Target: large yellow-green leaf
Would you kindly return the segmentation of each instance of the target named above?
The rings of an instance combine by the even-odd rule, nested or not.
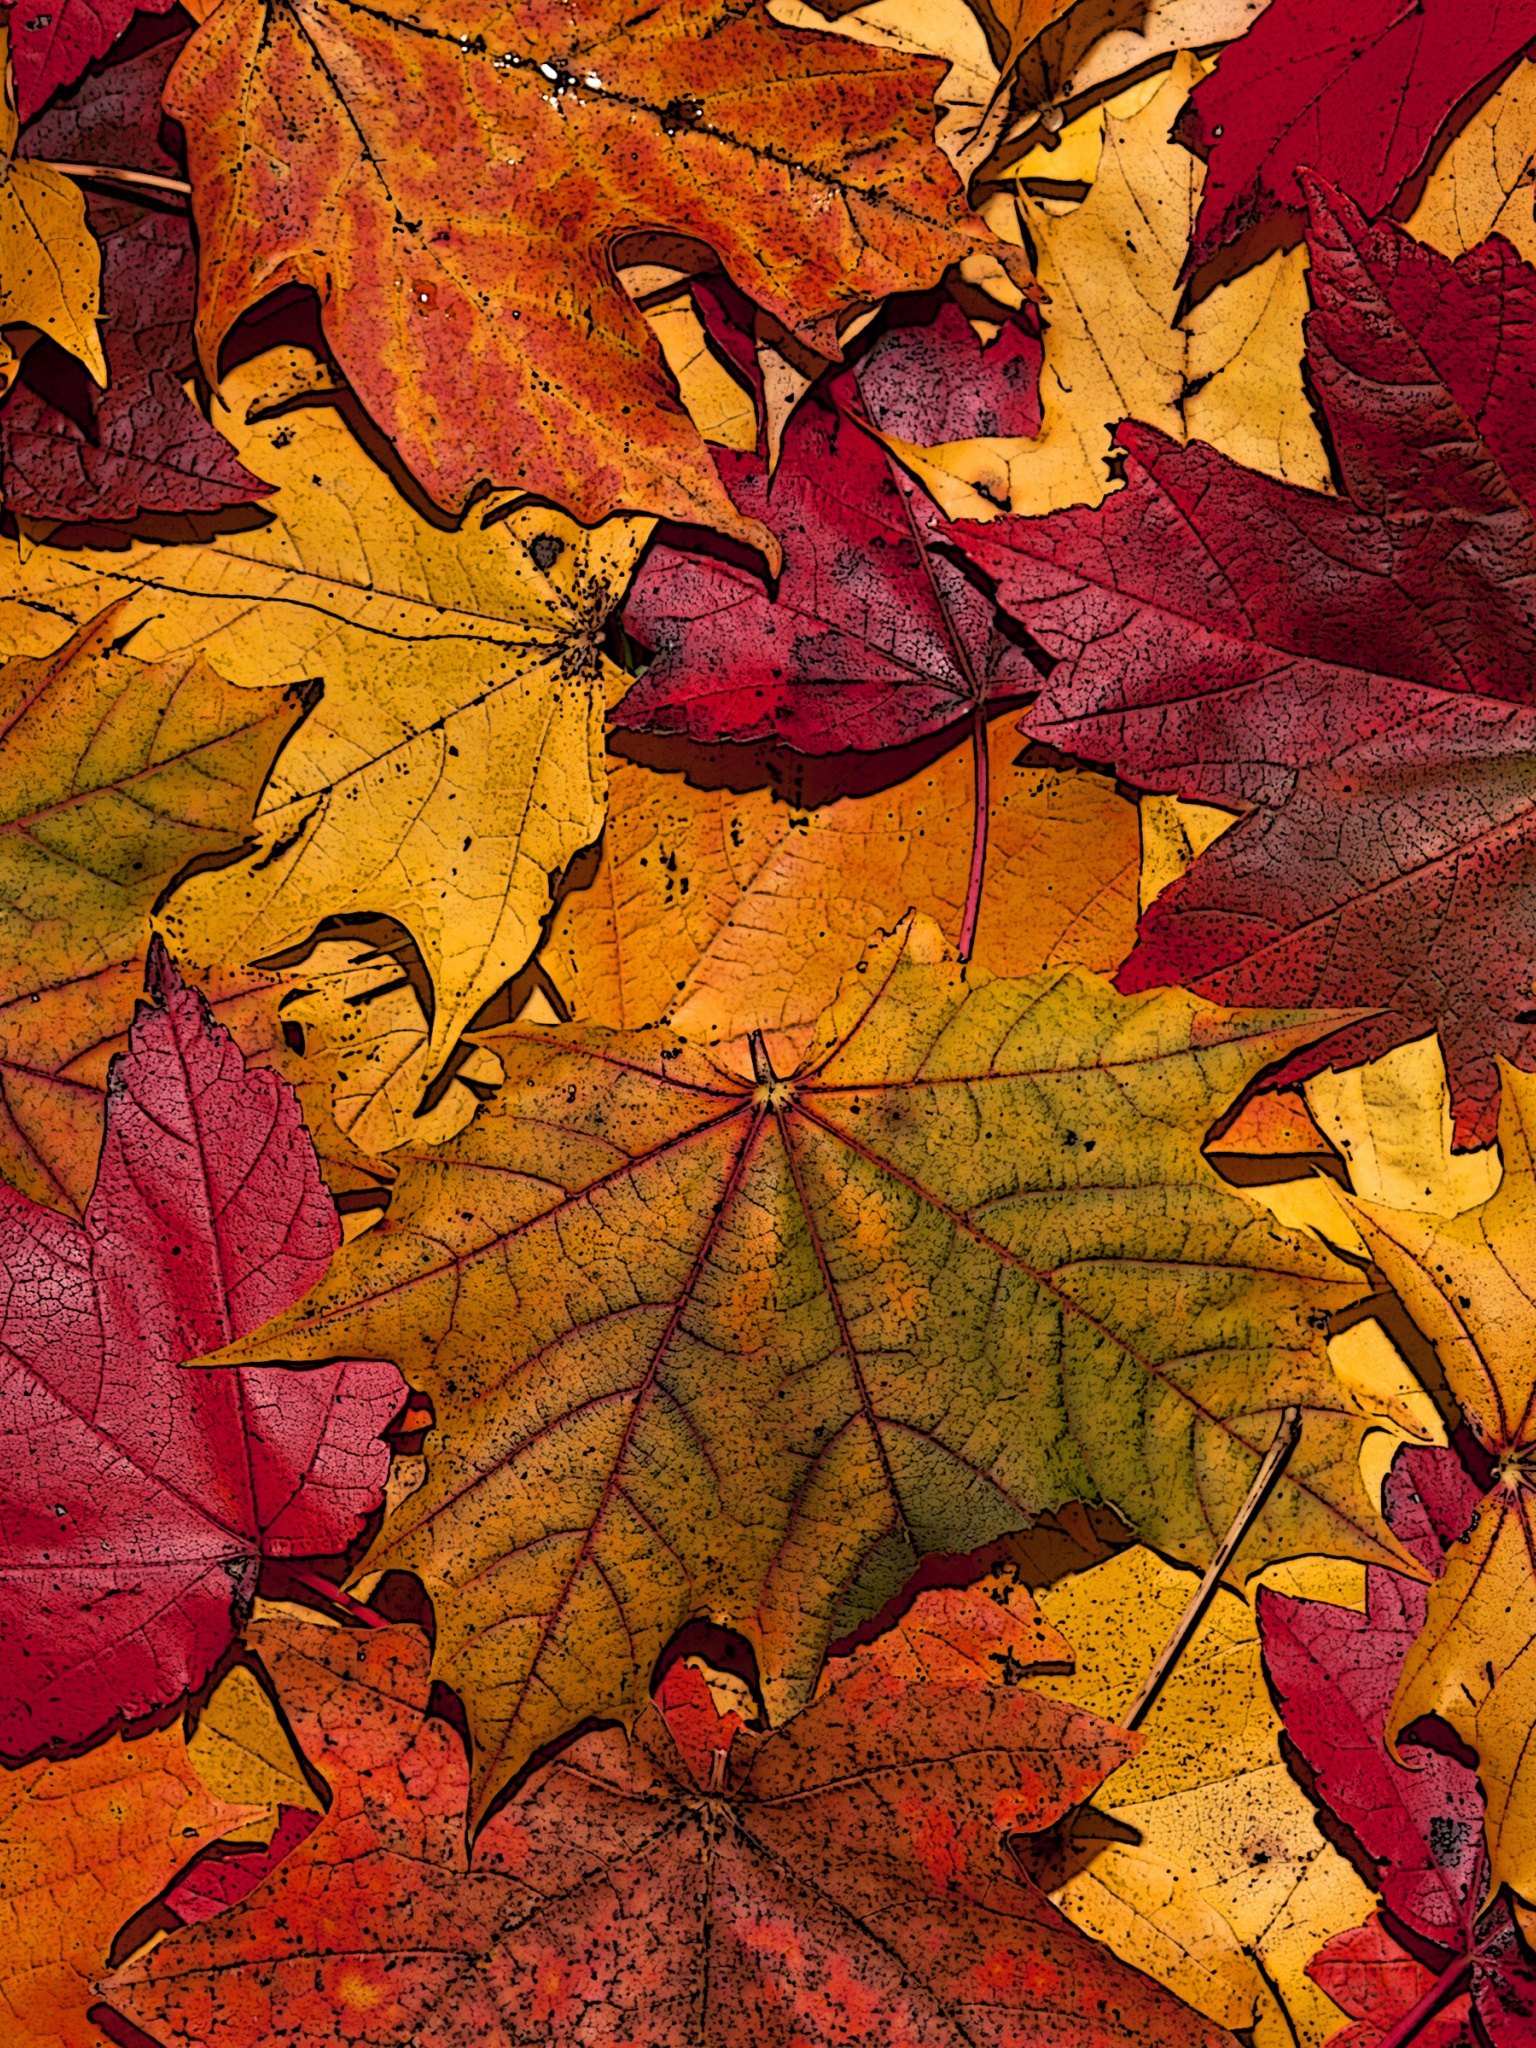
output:
[[[1220,1184],[1199,1153],[1205,1130],[1250,1078],[1321,1027],[1287,1015],[1216,1011],[1177,991],[1127,998],[1080,968],[1003,981],[957,967],[929,922],[868,951],[791,1079],[742,1073],[667,1033],[516,1026],[491,1038],[509,1080],[472,1127],[442,1150],[392,1155],[402,1169],[388,1222],[341,1251],[325,1283],[238,1353],[253,1359],[388,1356],[434,1401],[425,1485],[389,1517],[363,1569],[416,1571],[437,1603],[436,1672],[463,1696],[474,1739],[477,1813],[536,1748],[587,1717],[636,1712],[658,1653],[683,1620],[704,1613],[752,1637],[775,1716],[806,1699],[826,1640],[872,1616],[927,1551],[965,1551],[1069,1500],[1108,1500],[1155,1544],[1202,1562],[1230,1523],[1288,1403],[1306,1410],[1304,1441],[1244,1553],[1245,1565],[1318,1549],[1396,1561],[1361,1487],[1355,1456],[1365,1424],[1330,1374],[1321,1326],[1359,1288],[1323,1248],[1290,1235]]]

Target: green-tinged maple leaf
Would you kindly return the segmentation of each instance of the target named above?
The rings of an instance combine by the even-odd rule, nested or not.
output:
[[[121,647],[127,621],[111,606],[45,658],[16,657],[0,667],[0,1175],[34,1199],[81,1214],[94,1180],[100,1128],[100,1091],[62,1070],[99,1040],[125,1030],[142,976],[150,910],[178,873],[196,858],[234,853],[250,833],[252,811],[277,752],[305,710],[306,694],[280,687],[241,689],[224,682],[195,650],[157,661],[141,660]]]
[[[1198,1151],[1213,1116],[1257,1072],[1321,1028],[1315,1019],[1213,1010],[1176,991],[1127,1000],[1081,969],[969,985],[930,924],[872,949],[792,1079],[743,1079],[667,1033],[517,1026],[490,1039],[509,1074],[504,1093],[446,1148],[393,1154],[401,1169],[388,1222],[341,1251],[325,1283],[231,1358],[391,1357],[437,1409],[426,1484],[390,1517],[361,1569],[417,1572],[437,1605],[436,1673],[464,1696],[475,1745],[476,1816],[533,1751],[587,1716],[636,1712],[658,1653],[682,1621],[703,1612],[753,1638],[775,1716],[808,1696],[826,1640],[868,1619],[928,1551],[965,1551],[1071,1499],[1107,1499],[1157,1545],[1202,1562],[1229,1524],[1289,1402],[1307,1411],[1304,1441],[1245,1554],[1250,1561],[1323,1549],[1398,1562],[1365,1499],[1355,1461],[1364,1423],[1329,1372],[1320,1324],[1357,1289],[1326,1251],[1287,1234],[1221,1185]]]

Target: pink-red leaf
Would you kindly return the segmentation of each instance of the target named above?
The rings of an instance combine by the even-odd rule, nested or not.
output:
[[[1463,1145],[1492,1137],[1498,1093],[1495,1056],[1536,1063],[1529,985],[1536,875],[1536,716],[1530,709],[1536,653],[1536,441],[1527,393],[1536,367],[1536,275],[1497,238],[1453,264],[1388,225],[1369,226],[1346,198],[1315,191],[1308,362],[1332,432],[1347,496],[1315,496],[1242,469],[1201,444],[1179,447],[1145,426],[1122,426],[1127,485],[1098,508],[949,529],[1057,665],[1024,728],[1033,736],[1157,790],[1250,813],[1153,904],[1120,984],[1133,990],[1173,980],[1230,1003],[1378,1006],[1379,1013],[1286,1067],[1285,1078],[1373,1057],[1434,1028],[1441,1031]]]
[[[246,471],[183,389],[195,363],[192,329],[196,289],[196,255],[185,211],[137,204],[125,186],[107,197],[99,186],[87,201],[90,223],[102,247],[103,343],[110,380],[99,392],[78,363],[45,338],[25,355],[19,382],[0,412],[0,492],[15,513],[74,522],[128,522],[142,513],[211,512],[261,499],[272,488]],[[186,37],[176,36],[92,76],[28,127],[19,144],[22,156],[111,165],[176,177],[182,167],[161,148],[161,87]]]
[[[1309,168],[1334,182],[1370,215],[1386,212],[1426,161],[1460,105],[1516,58],[1536,32],[1534,0],[1349,0],[1275,0],[1246,33],[1223,52],[1214,73],[1197,87],[1174,133],[1209,165],[1185,274],[1280,211],[1305,206],[1298,173]]]
[[[807,755],[895,748],[931,736],[1036,686],[1039,678],[1022,646],[996,625],[990,598],[951,556],[929,548],[907,486],[882,446],[856,422],[813,397],[802,402],[785,429],[782,458],[771,479],[763,455],[715,451],[716,465],[739,508],[771,527],[783,544],[784,568],[776,592],[748,561],[671,544],[653,545],[635,580],[624,611],[625,629],[655,657],[613,713],[613,722],[623,730],[678,735],[702,743],[772,740]]]
[[[24,124],[40,111],[55,92],[79,78],[91,63],[107,54],[138,13],[155,17],[170,12],[178,0],[52,0],[49,6],[11,8],[11,50],[19,118]]]
[[[342,1550],[380,1498],[389,1456],[377,1437],[401,1403],[404,1383],[391,1365],[345,1361],[294,1374],[277,1367],[187,1372],[181,1363],[251,1331],[296,1300],[324,1274],[338,1239],[337,1223],[291,1089],[270,1071],[246,1071],[238,1050],[155,944],[147,977],[151,997],[110,1077],[102,1163],[83,1227],[0,1188],[0,1257],[8,1277],[0,1317],[0,1755],[25,1755],[48,1743],[76,1743],[173,1702],[208,1675],[247,1610],[261,1560]]]

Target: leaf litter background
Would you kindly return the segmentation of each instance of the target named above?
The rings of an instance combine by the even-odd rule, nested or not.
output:
[[[0,2010],[28,2048],[240,2048],[240,2043],[1311,2044],[1509,2048],[1536,2040],[1536,1554],[1533,783],[1536,6],[1393,0],[934,0],[388,13],[307,0],[143,9],[59,0],[50,13],[10,10],[0,203],[0,1316]]]

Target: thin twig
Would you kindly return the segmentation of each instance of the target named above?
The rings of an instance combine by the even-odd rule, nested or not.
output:
[[[1262,1510],[1300,1438],[1302,1419],[1300,1407],[1291,1405],[1283,1412],[1273,1442],[1258,1470],[1248,1494],[1216,1552],[1199,1587],[1133,1701],[1121,1717],[1121,1725],[1133,1731],[1144,1721],[1215,1597],[1222,1575]]]
[[[186,180],[111,166],[65,162],[43,159],[23,158],[22,161],[53,170],[67,176],[128,184],[190,196],[193,188]]]
[[[390,1625],[386,1619],[337,1585],[301,1566],[285,1560],[281,1567],[292,1579],[324,1599],[333,1603],[345,1613],[371,1627],[384,1628]]]
[[[974,794],[973,844],[967,891],[957,949],[960,961],[968,961],[973,951],[986,864],[989,816],[989,762],[987,724],[984,708],[978,704],[972,710],[972,733]]]

